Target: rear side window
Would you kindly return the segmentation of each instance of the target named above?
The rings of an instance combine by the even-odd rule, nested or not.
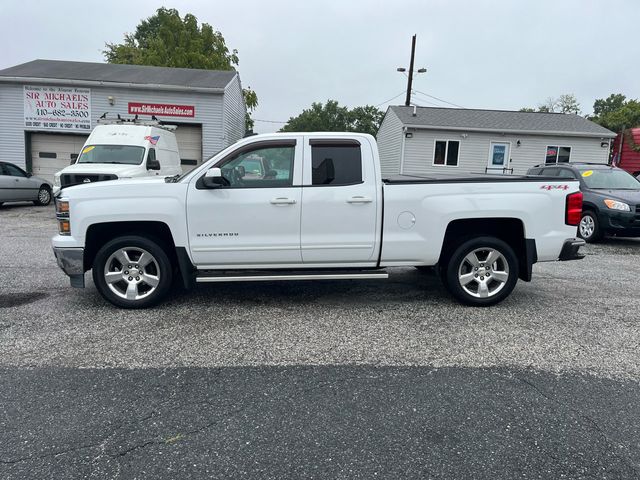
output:
[[[5,164],[4,167],[5,174],[11,176],[20,177],[24,177],[26,176],[22,170],[15,166],[10,164]]]
[[[559,169],[558,176],[558,177],[563,178],[572,179],[576,179],[576,178],[575,174],[571,171],[567,169]]]
[[[329,185],[333,186],[358,184],[363,182],[362,173],[362,161],[360,144],[353,143],[337,144],[311,144],[312,154],[312,185]]]

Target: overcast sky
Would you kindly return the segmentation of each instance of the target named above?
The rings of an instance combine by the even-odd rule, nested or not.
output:
[[[417,34],[416,68],[425,67],[429,72],[415,76],[414,89],[467,108],[514,109],[541,104],[549,97],[574,92],[584,113],[591,113],[594,99],[620,92],[632,98],[640,97],[640,64],[637,60],[640,0],[507,0],[339,1],[277,0],[180,1],[111,0],[107,2],[4,0],[0,3],[0,52],[0,69],[38,58],[98,62],[103,61],[104,42],[122,42],[124,32],[133,32],[140,19],[148,17],[160,6],[177,8],[181,14],[192,13],[224,34],[228,47],[238,49],[242,83],[258,92],[260,104],[253,117],[260,120],[285,121],[316,101],[334,99],[349,106],[403,104],[407,78],[395,70],[400,66],[408,67],[411,35]],[[417,105],[448,105],[419,93],[413,99]],[[257,132],[276,131],[282,124],[256,121]]]

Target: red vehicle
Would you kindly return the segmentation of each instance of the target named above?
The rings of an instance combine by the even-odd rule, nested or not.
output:
[[[633,128],[625,130],[614,139],[613,150],[613,165],[623,169],[637,177],[640,176],[640,128]]]

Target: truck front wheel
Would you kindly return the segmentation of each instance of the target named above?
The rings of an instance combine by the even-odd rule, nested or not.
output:
[[[94,282],[101,295],[114,305],[125,308],[145,308],[157,304],[166,294],[170,287],[172,280],[172,267],[169,259],[163,248],[157,243],[145,237],[132,235],[117,238],[106,243],[97,253],[93,264],[92,273]]]
[[[474,238],[464,242],[454,251],[445,267],[445,285],[452,295],[462,303],[473,306],[490,306],[498,303],[507,297],[516,285],[518,277],[518,261],[513,249],[505,242],[497,238],[488,236]]]

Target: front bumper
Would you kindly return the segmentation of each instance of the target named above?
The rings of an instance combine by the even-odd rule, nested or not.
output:
[[[560,261],[576,260],[583,259],[585,255],[579,252],[580,247],[584,246],[586,243],[584,240],[575,238],[565,240],[559,258]]]
[[[632,209],[636,208],[636,211],[629,212],[625,212],[609,210],[601,210],[599,217],[600,225],[607,234],[625,237],[640,237],[640,210],[636,207],[632,205]]]
[[[72,287],[79,288],[84,288],[85,284],[84,279],[84,248],[65,248],[53,247],[54,254],[56,258],[58,265],[70,278],[70,283]]]

